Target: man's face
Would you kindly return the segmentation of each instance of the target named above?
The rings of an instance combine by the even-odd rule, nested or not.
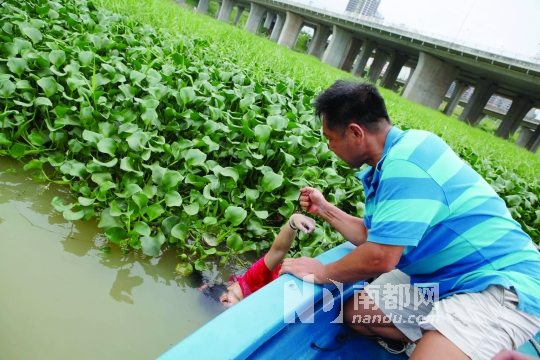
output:
[[[326,124],[326,113],[323,116],[323,133],[329,142],[329,149],[345,162],[352,168],[357,168],[365,163],[360,149],[361,141],[359,142],[358,134],[355,135],[348,127],[343,135],[340,131],[333,131],[329,129]]]

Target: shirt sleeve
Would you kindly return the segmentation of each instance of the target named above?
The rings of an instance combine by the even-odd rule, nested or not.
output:
[[[383,171],[376,192],[366,200],[366,212],[371,215],[367,241],[388,245],[417,246],[419,242],[431,228],[446,218],[449,213],[446,196],[441,186],[423,169],[411,162],[404,160],[393,160]]]
[[[272,281],[278,277],[278,274],[281,267],[281,264],[272,272],[268,269],[264,261],[264,257],[253,264],[244,275],[238,278],[238,281],[242,291],[244,298],[250,295]]]

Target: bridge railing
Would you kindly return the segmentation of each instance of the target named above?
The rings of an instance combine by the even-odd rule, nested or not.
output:
[[[492,60],[492,63],[496,62],[508,65],[508,67],[516,67],[524,69],[527,73],[531,70],[540,71],[540,58],[493,48],[482,49],[484,45],[465,41],[453,42],[456,40],[442,36],[433,34],[427,35],[411,31],[398,25],[386,23],[380,19],[361,15],[355,16],[350,13],[340,13],[312,6],[302,2],[285,0],[271,0],[272,3],[280,3],[304,9],[366,26],[382,31],[389,32],[404,36],[419,41],[431,43],[439,47],[443,47],[455,51]]]

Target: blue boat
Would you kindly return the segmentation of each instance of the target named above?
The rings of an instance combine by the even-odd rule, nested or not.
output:
[[[283,275],[231,308],[222,313],[207,324],[160,356],[158,360],[187,359],[316,359],[407,359],[406,354],[391,354],[373,340],[356,336],[343,337],[343,334],[353,334],[341,321],[342,301],[364,286],[363,282],[341,286],[308,284],[290,275]],[[348,253],[355,247],[347,242],[317,257],[323,264],[335,261]],[[532,342],[528,342],[519,348],[520,352],[536,357],[540,356]],[[317,347],[327,349],[338,348],[332,351],[316,349]],[[535,336],[536,342],[540,341],[540,333]]]

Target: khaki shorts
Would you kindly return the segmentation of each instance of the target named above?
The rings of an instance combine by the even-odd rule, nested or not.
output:
[[[472,359],[490,359],[502,349],[516,349],[535,335],[540,329],[540,318],[516,309],[518,299],[515,293],[500,286],[491,285],[486,290],[476,293],[461,293],[438,301],[438,284],[419,284],[414,287],[410,285],[410,277],[399,270],[394,270],[381,276],[364,288],[375,303],[403,334],[413,341],[420,339],[424,331],[437,330],[457,346]]]

